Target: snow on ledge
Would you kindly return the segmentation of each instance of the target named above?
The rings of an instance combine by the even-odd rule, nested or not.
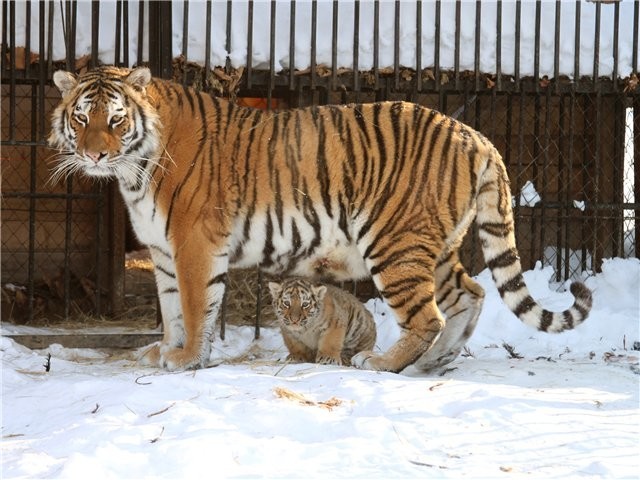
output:
[[[623,79],[632,73],[634,1],[622,0],[619,4],[619,25],[615,24],[615,7],[613,3],[600,4],[601,12],[597,70],[597,76],[612,76],[614,66],[614,31],[618,31],[618,75]],[[297,70],[309,69],[311,62],[312,5],[310,1],[300,0],[295,3],[295,32],[294,59],[290,58],[290,24],[291,2],[280,0],[276,2],[274,64],[276,72],[294,65]],[[358,62],[354,66],[354,1],[339,1],[338,9],[337,48],[336,54],[337,68],[368,70],[374,68],[374,2],[359,2]],[[217,0],[211,3],[211,24],[210,66],[223,66],[228,58],[232,67],[247,66],[248,1],[231,2],[231,29],[230,48],[227,52],[227,2]],[[256,68],[268,68],[270,57],[270,33],[271,3],[257,0],[253,5],[253,36],[250,64]],[[486,73],[496,73],[497,2],[481,2],[480,27],[479,70]],[[203,65],[205,61],[207,21],[207,2],[197,0],[188,2],[187,60]],[[596,3],[580,2],[579,76],[594,75],[594,56],[596,44]],[[539,76],[554,76],[556,2],[544,1],[540,3]],[[559,74],[574,77],[576,3],[564,1],[560,4]],[[536,36],[535,31],[536,1],[521,2],[520,61],[519,76],[530,76],[534,74]],[[416,1],[404,1],[400,4],[399,47],[399,66],[416,68]],[[476,2],[460,2],[460,34],[459,65],[460,71],[475,70]],[[441,2],[439,63],[441,69],[453,69],[455,64],[456,26],[456,2]],[[501,35],[501,74],[515,75],[516,2],[502,2]],[[380,4],[379,27],[379,69],[394,66],[395,2],[382,0]],[[333,2],[326,0],[317,2],[317,65],[332,66]],[[100,1],[99,58],[104,63],[113,63],[115,47],[116,1]],[[436,2],[425,0],[422,4],[421,68],[434,67],[435,54]],[[77,3],[76,54],[80,57],[91,53],[91,22],[81,20],[91,18],[91,2],[83,1]],[[67,56],[62,31],[62,2],[54,2],[53,60],[62,60]],[[172,3],[173,39],[173,57],[182,55],[184,2],[176,1]],[[128,1],[129,59],[137,59],[139,1]],[[25,45],[26,15],[25,2],[18,2],[16,9],[16,45]],[[31,1],[31,48],[36,54],[39,43],[39,3]],[[148,45],[144,44],[142,59],[148,61]],[[148,24],[148,4],[145,5],[145,19]]]

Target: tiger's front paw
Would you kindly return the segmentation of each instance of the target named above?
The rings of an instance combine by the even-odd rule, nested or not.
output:
[[[338,366],[342,365],[341,359],[339,357],[335,357],[327,355],[318,355],[315,360],[316,363],[326,365],[338,365]]]
[[[175,371],[201,368],[205,367],[208,359],[208,354],[206,357],[202,354],[181,348],[173,348],[162,351],[160,361],[160,366],[170,371]]]

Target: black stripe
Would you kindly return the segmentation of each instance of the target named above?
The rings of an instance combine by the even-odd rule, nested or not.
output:
[[[537,304],[531,296],[527,295],[513,311],[514,314],[519,317],[522,315],[527,313],[533,309]]]
[[[503,268],[508,267],[514,264],[520,258],[516,249],[512,248],[507,250],[500,254],[496,257],[486,262],[487,265],[490,270],[494,270],[498,268]]]
[[[547,332],[549,328],[553,322],[553,313],[549,311],[545,310],[544,310],[542,314],[541,321],[540,320],[539,330]]]
[[[515,277],[506,282],[499,287],[498,288],[499,294],[500,292],[501,297],[504,297],[504,294],[510,292],[516,292],[527,287],[522,276],[519,272]]]
[[[478,225],[479,229],[493,236],[502,238],[507,237],[509,233],[513,231],[513,226],[512,222],[485,222]]]
[[[210,279],[207,284],[207,288],[210,287],[215,284],[224,284],[226,285],[228,277],[228,275],[226,272],[217,275]]]
[[[171,272],[158,265],[154,265],[155,269],[159,271],[169,277],[174,279],[176,278],[176,274],[173,272]]]

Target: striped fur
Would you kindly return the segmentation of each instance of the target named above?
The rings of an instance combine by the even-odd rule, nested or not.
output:
[[[280,283],[272,282],[268,284],[273,300],[273,307],[279,322],[284,341],[289,351],[288,359],[293,361],[340,365],[350,365],[352,357],[359,352],[373,349],[376,338],[376,327],[372,315],[356,297],[339,288],[329,285],[315,285],[301,278],[289,278]]]
[[[94,178],[116,178],[137,235],[152,251],[165,330],[163,342],[149,349],[144,361],[170,369],[198,368],[207,364],[215,321],[223,296],[229,267],[256,267],[286,276],[325,277],[341,280],[370,277],[393,310],[404,335],[384,355],[362,352],[352,360],[359,367],[396,372],[413,363],[426,369],[451,361],[475,328],[484,293],[459,264],[457,251],[473,219],[478,224],[483,254],[505,303],[524,323],[542,331],[557,332],[575,327],[589,315],[592,294],[581,284],[573,283],[574,306],[556,314],[545,310],[532,299],[524,283],[516,247],[508,177],[500,155],[485,137],[461,123],[422,106],[401,102],[315,107],[276,112],[247,109],[164,80],[152,79],[147,68],[131,70],[103,67],[79,76],[57,71],[53,79],[64,95],[53,115],[50,143],[61,151],[54,179],[78,172]]]

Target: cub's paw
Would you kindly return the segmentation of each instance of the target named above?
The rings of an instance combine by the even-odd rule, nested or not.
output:
[[[141,353],[137,359],[137,361],[140,365],[145,366],[156,367],[160,366],[160,362],[161,354],[160,352],[161,344],[157,342],[146,347]]]
[[[326,365],[338,365],[338,366],[342,365],[341,359],[339,358],[334,357],[326,355],[318,355],[315,360],[316,363]]]
[[[160,366],[170,371],[174,371],[203,368],[205,366],[205,362],[202,356],[189,350],[187,350],[180,348],[162,350],[160,361]]]

